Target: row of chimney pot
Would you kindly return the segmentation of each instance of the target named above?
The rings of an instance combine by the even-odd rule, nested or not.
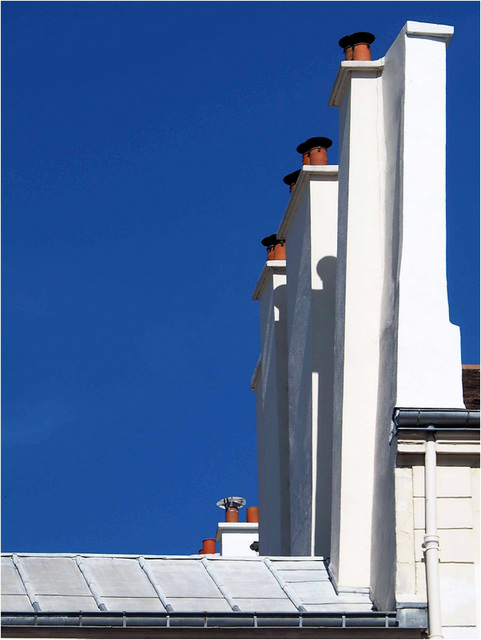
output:
[[[299,145],[296,150],[302,155],[302,159],[303,165],[328,165],[328,159],[327,150],[332,144],[332,140],[326,137],[318,136],[309,139]],[[283,182],[289,186],[291,194],[296,186],[295,185],[300,174],[300,169],[287,175],[283,178]]]
[[[265,238],[260,243],[267,248],[267,260],[286,260],[286,244],[284,239],[278,238],[276,234],[272,234],[272,235]]]
[[[353,34],[345,36],[339,40],[339,46],[343,48],[346,61],[371,61],[371,55],[370,46],[375,39],[374,35],[368,32],[357,32]]]
[[[204,539],[202,547],[198,554],[216,554],[216,539]],[[239,511],[237,506],[230,506],[225,511],[225,522],[239,522]],[[258,523],[258,507],[248,507],[246,511],[246,518],[248,523]]]
[[[375,39],[374,35],[368,32],[357,32],[346,36],[339,40],[339,45],[343,48],[346,61],[367,61],[371,60],[370,46]],[[333,144],[329,138],[319,136],[311,138],[300,144],[296,149],[302,156],[303,165],[328,165],[327,149]],[[263,246],[267,247],[267,260],[286,260],[286,255],[285,239],[278,238],[275,233],[261,240]],[[239,522],[239,512],[237,506],[231,506],[225,509],[225,522]],[[292,194],[301,170],[297,170],[285,176],[282,181],[288,185]],[[200,554],[216,554],[216,539],[205,539]],[[247,522],[258,522],[258,507],[248,507],[247,512]]]
[[[375,41],[375,36],[368,32],[357,32],[346,36],[339,40],[339,46],[343,48],[346,61],[371,61],[370,45]],[[328,165],[327,149],[332,145],[332,140],[326,137],[318,136],[309,139],[299,145],[296,150],[302,155],[303,165]],[[285,239],[278,238],[275,233],[261,240],[263,246],[267,247],[267,260],[286,260],[286,255]],[[202,548],[198,553],[203,554],[216,554],[216,539],[204,539]],[[239,511],[237,506],[230,506],[225,509],[225,522],[239,522]],[[285,176],[282,181],[288,185],[292,194],[301,170],[297,170]],[[258,507],[248,507],[247,512],[247,522],[258,522]]]
[[[346,61],[367,61],[371,60],[371,56],[370,45],[374,42],[375,37],[372,33],[366,32],[356,32],[356,33],[345,36],[339,40],[339,45],[343,48]],[[329,138],[321,137],[315,137],[309,139],[302,143],[297,147],[297,151],[302,154],[303,161],[303,165],[328,165],[327,150],[333,143]],[[300,169],[285,176],[283,180],[290,188],[290,193],[292,193],[300,173]]]

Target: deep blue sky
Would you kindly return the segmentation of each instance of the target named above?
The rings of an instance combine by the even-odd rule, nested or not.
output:
[[[337,163],[338,111],[326,105],[343,54],[336,41],[347,33],[364,29],[376,34],[372,57],[382,57],[407,19],[455,25],[455,34],[448,50],[448,271],[452,321],[461,326],[464,363],[478,362],[479,4],[470,2],[2,2],[3,262],[3,547],[4,551],[195,554],[203,538],[213,537],[221,514],[214,502],[228,495],[240,495],[256,505],[255,398],[248,385],[259,353],[258,307],[250,297],[266,256],[259,240],[277,229],[289,196],[281,177],[301,166],[296,144],[315,134],[333,138],[329,162]]]

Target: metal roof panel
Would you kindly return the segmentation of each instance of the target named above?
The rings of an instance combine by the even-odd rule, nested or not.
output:
[[[332,613],[335,614],[353,612],[367,612],[372,610],[372,602],[361,604],[362,603],[352,604],[341,601],[337,603],[315,604],[306,604],[305,607],[308,612]]]
[[[156,611],[165,612],[166,610],[159,599],[156,597],[152,598],[146,597],[104,597],[103,601],[106,606],[108,611]]]
[[[303,604],[308,604],[338,602],[341,600],[333,588],[331,582],[321,581],[313,581],[311,582],[297,582],[289,583],[289,587],[294,594],[300,599]]]
[[[155,578],[163,590],[167,598],[205,597],[222,598],[222,595],[212,580],[202,564],[201,560],[179,561],[151,560],[147,560],[146,563],[150,568]]]
[[[181,612],[197,611],[201,612],[205,611],[214,612],[232,612],[232,609],[224,598],[170,598],[169,603],[173,606],[174,611]]]
[[[277,582],[262,561],[257,563],[237,561],[234,562],[227,559],[225,562],[215,562],[215,569],[233,598],[237,601],[237,598],[276,598],[289,601]]]
[[[277,571],[300,570],[306,570],[319,572],[327,576],[327,572],[323,560],[283,560],[275,559],[271,558],[272,563]]]
[[[284,579],[286,583],[301,582],[326,582],[330,583],[327,573],[328,572],[322,573],[318,571],[306,570],[281,570],[277,569],[277,567],[273,562],[273,565],[279,575]]]
[[[11,557],[6,558],[2,556],[1,568],[2,590],[2,597],[5,595],[26,595],[25,589],[16,569],[13,564]]]
[[[92,596],[82,596],[56,595],[52,596],[46,595],[40,595],[37,598],[39,604],[42,611],[99,611],[97,604]]]
[[[171,605],[175,611],[187,612],[191,611],[228,612],[238,606],[243,612],[293,612],[302,604],[310,611],[369,611],[372,606],[367,593],[350,592],[337,595],[329,579],[322,559],[267,558],[261,557],[237,558],[194,556],[176,557],[162,556],[114,556],[83,554],[21,554],[20,560],[30,582],[32,591],[42,610],[75,611],[97,611],[104,604],[109,611],[141,611],[164,612]],[[4,554],[1,561],[4,567],[2,585],[4,610],[30,612],[32,607],[12,560],[12,554]]]
[[[33,612],[33,608],[27,596],[17,595],[2,595],[1,600],[2,611],[12,611],[29,612]],[[3,574],[2,577],[3,580]]]
[[[102,597],[148,597],[157,598],[155,591],[136,559],[122,558],[95,558],[82,556],[83,562],[87,567],[90,574],[97,585]]]
[[[27,573],[34,591],[37,594],[56,596],[92,596],[87,584],[78,570],[75,560],[71,558],[23,557],[22,563]]]
[[[236,601],[241,611],[250,612],[297,612],[296,608],[288,598],[253,598],[236,598]]]

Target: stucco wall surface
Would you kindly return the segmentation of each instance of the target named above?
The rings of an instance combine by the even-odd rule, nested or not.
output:
[[[378,395],[381,310],[384,272],[384,225],[382,221],[384,213],[379,193],[381,179],[382,159],[377,141],[379,137],[380,79],[378,70],[352,70],[349,87],[341,105],[340,116],[342,120],[339,177],[339,192],[348,194],[339,198],[338,273],[337,282],[341,319],[337,316],[335,355],[336,378],[334,404],[335,473],[339,476],[334,482],[333,512],[337,512],[333,519],[332,568],[339,586],[367,588],[370,584],[371,528],[375,435]]]
[[[312,518],[311,506],[312,502],[312,370],[311,281],[311,249],[309,216],[310,198],[309,189],[305,189],[303,196],[286,236],[287,258],[287,314],[288,358],[289,430],[289,468],[291,503],[290,519],[291,535],[291,555],[310,555]]]
[[[402,135],[402,251],[399,276],[399,304],[397,406],[410,407],[464,408],[462,392],[460,340],[459,328],[449,322],[446,269],[446,196],[445,191],[446,167],[446,46],[449,41],[449,28],[442,25],[431,25],[429,37],[418,34],[427,28],[417,23],[408,22],[405,28],[405,72]]]
[[[313,528],[311,536],[311,553],[328,557],[330,553],[332,480],[333,383],[334,365],[335,289],[336,284],[337,242],[337,203],[338,185],[337,176],[318,176],[311,177],[310,184],[311,285],[312,339],[312,449],[313,468],[312,472],[313,494],[312,498]]]
[[[326,171],[310,171],[300,188],[304,190],[298,205],[292,216],[286,235],[287,265],[288,358],[290,483],[291,501],[291,552],[295,555],[328,555],[330,548],[330,512],[332,465],[332,410],[334,319],[337,239],[337,171],[335,167],[326,167]]]
[[[389,445],[389,428],[394,407],[463,408],[459,329],[449,322],[446,271],[445,204],[445,140],[446,46],[452,34],[452,27],[408,22],[386,55],[381,61],[342,63],[330,102],[340,106],[339,216],[335,366],[331,569],[339,586],[369,587],[378,606],[389,608],[394,602],[395,527],[393,471],[396,457]]]
[[[287,354],[286,317],[286,281],[285,268],[269,269],[266,282],[260,294],[261,351],[261,373],[256,390],[258,469],[259,536],[260,550],[263,555],[280,555],[287,554],[289,550],[289,527],[286,523],[289,510],[289,497],[288,476],[285,472],[288,460]]]

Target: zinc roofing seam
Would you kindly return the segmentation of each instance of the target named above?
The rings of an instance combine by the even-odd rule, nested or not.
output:
[[[220,578],[215,572],[212,567],[209,566],[209,562],[207,558],[203,557],[201,562],[207,572],[209,576],[221,593],[233,611],[240,611],[240,608],[235,602],[232,598],[229,592],[223,583]]]
[[[156,580],[155,577],[146,562],[145,558],[141,556],[138,559],[139,564],[142,570],[143,570],[161,602],[167,612],[173,612],[174,610],[173,606],[169,603],[164,592]]]
[[[90,591],[97,605],[101,611],[108,611],[107,607],[103,601],[98,589],[97,585],[90,574],[87,568],[83,563],[81,557],[77,556],[75,560],[80,572],[85,580]]]
[[[300,601],[293,593],[289,588],[287,584],[284,579],[280,576],[274,568],[272,562],[268,558],[264,558],[264,563],[267,567],[270,572],[274,577],[283,591],[299,612],[305,612],[306,610]]]
[[[16,570],[17,570],[19,576],[27,595],[34,610],[35,611],[40,611],[41,609],[32,586],[28,578],[28,576],[24,568],[16,554],[12,554],[12,560]]]

